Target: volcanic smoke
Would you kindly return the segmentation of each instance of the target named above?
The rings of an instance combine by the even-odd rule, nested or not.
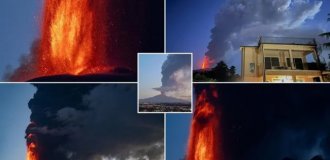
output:
[[[188,149],[186,160],[222,160],[221,145],[220,120],[220,115],[216,107],[212,104],[212,100],[218,98],[218,94],[217,91],[211,88],[211,92],[205,89],[200,93],[197,99],[196,105],[196,109],[193,117],[189,140]]]

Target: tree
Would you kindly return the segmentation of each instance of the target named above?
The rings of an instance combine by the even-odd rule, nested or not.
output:
[[[220,61],[212,71],[214,71],[215,77],[213,77],[219,81],[229,81],[229,72],[228,72],[229,70],[227,65],[224,61]]]
[[[330,38],[330,32],[326,32],[319,35],[322,37],[325,37],[328,41]],[[330,49],[330,42],[327,42],[322,45],[327,48],[329,47]],[[327,21],[330,21],[330,12],[328,15],[329,17],[328,16]]]

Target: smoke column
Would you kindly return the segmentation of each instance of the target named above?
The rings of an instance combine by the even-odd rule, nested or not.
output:
[[[37,91],[34,96],[29,102],[29,107],[32,113],[30,117],[31,123],[26,130],[26,136],[28,148],[27,156],[32,160],[67,160],[114,159],[152,159],[159,160],[163,159],[163,115],[140,115],[136,114],[136,100],[137,94],[136,85],[129,84],[117,85],[113,84],[107,85],[83,84],[35,84]]]
[[[207,46],[208,50],[205,54],[202,67],[207,68],[212,67],[221,60],[227,61],[227,63],[240,63],[240,59],[236,57],[239,52],[239,47],[243,45],[256,45],[259,36],[268,36],[285,37],[289,36],[298,37],[318,37],[318,33],[322,33],[322,29],[318,28],[318,26],[310,27],[305,27],[304,23],[310,20],[314,19],[314,17],[319,11],[324,1],[316,0],[235,0],[229,0],[231,1],[226,1],[215,18],[215,25],[211,32],[211,40]]]
[[[162,80],[161,78],[162,86],[154,89],[159,91],[163,94],[170,96],[184,97],[186,99],[190,99],[190,97],[185,96],[190,95],[191,89],[191,55],[187,54],[179,54],[177,55],[173,54],[169,54],[166,60],[163,64],[161,74],[162,72]]]
[[[188,148],[186,160],[223,160],[222,151],[222,147],[220,125],[220,111],[219,107],[214,106],[212,101],[214,101],[218,98],[218,94],[216,90],[212,87],[209,89],[205,89],[197,96],[196,109],[193,118],[190,133]]]

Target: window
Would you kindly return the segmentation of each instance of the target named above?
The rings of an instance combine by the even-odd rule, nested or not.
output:
[[[255,69],[255,63],[250,63],[250,72],[253,73],[254,73]]]
[[[302,59],[300,58],[293,58],[293,62],[297,70],[298,69],[303,70],[304,69]],[[291,63],[290,58],[286,58],[288,68],[289,67],[291,67]]]
[[[291,67],[291,62],[290,58],[286,58],[287,63],[287,67]]]
[[[303,70],[304,69],[302,59],[300,58],[293,58],[294,63],[297,70],[298,69]]]
[[[265,69],[272,69],[272,67],[279,67],[280,66],[279,62],[279,58],[277,57],[265,57]]]

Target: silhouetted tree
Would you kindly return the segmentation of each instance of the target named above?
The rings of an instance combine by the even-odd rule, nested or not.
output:
[[[227,65],[224,61],[220,61],[216,66],[217,67],[213,68],[213,71],[215,75],[215,79],[218,81],[227,81],[231,80],[229,78],[229,70]]]
[[[324,37],[329,40],[330,38],[330,32],[326,32],[319,35],[323,37]],[[322,45],[327,48],[328,47],[330,47],[330,42],[327,42]],[[329,17],[328,16],[327,21],[330,21],[330,12],[328,15]]]
[[[216,81],[225,82],[235,81],[239,80],[240,76],[237,74],[236,73],[236,67],[234,66],[232,66],[228,68],[228,66],[224,61],[220,61],[215,67],[210,70],[202,70],[194,71],[193,77],[195,82],[205,82],[207,81],[212,82]]]

